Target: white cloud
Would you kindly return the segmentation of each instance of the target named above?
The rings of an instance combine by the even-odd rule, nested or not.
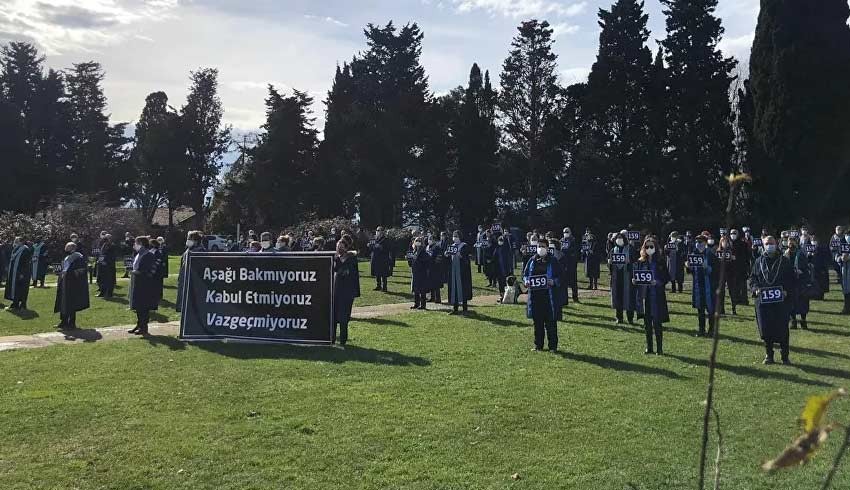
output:
[[[559,1],[551,0],[452,0],[456,6],[458,12],[471,12],[477,10],[482,10],[490,13],[512,18],[518,18],[553,15],[559,17],[571,17],[581,14],[587,7],[587,1],[565,5]]]
[[[553,32],[553,37],[556,38],[563,35],[568,34],[574,34],[580,30],[580,26],[563,22],[551,25]]]
[[[280,92],[288,92],[292,89],[290,86],[282,82],[276,81],[244,81],[239,80],[235,81],[227,81],[224,85],[237,92],[241,92],[257,90],[267,91],[268,86],[272,85]]]
[[[725,56],[734,56],[739,60],[749,59],[749,57],[755,34],[752,32],[738,37],[726,37],[721,40],[718,46]]]
[[[561,70],[560,74],[564,82],[568,84],[575,83],[579,83],[586,82],[589,74],[591,70],[589,67],[574,67]]]
[[[343,27],[349,27],[349,24],[343,22],[339,20],[329,16],[324,17],[312,15],[307,15],[302,16],[306,19],[311,20],[317,20],[332,24],[336,26]]]

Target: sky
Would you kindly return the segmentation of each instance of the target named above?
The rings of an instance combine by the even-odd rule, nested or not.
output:
[[[102,63],[106,74],[104,86],[113,122],[136,122],[149,92],[165,91],[172,106],[180,107],[186,99],[190,71],[204,66],[220,69],[220,94],[224,105],[226,122],[239,131],[257,131],[264,120],[264,102],[269,82],[285,93],[295,88],[312,94],[318,130],[323,128],[325,98],[337,66],[365,49],[364,25],[417,22],[424,33],[422,59],[433,93],[441,94],[466,83],[472,62],[489,71],[495,83],[520,21],[532,18],[546,19],[554,26],[560,75],[564,84],[585,80],[596,55],[599,31],[597,15],[599,8],[610,8],[612,0],[123,0],[0,0],[0,44],[14,39],[34,42],[46,56],[46,66],[62,70],[77,62],[93,60]],[[720,49],[747,64],[760,0],[720,0],[717,11],[726,30]],[[664,18],[659,0],[645,0],[651,32],[650,47],[654,50],[664,35]]]

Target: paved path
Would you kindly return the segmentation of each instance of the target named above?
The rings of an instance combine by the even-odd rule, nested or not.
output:
[[[0,351],[39,348],[54,345],[63,345],[139,338],[126,332],[133,326],[123,326],[51,332],[27,335],[0,337]],[[353,309],[352,315],[353,319],[369,319],[390,316],[403,313],[410,312],[411,303],[396,303],[390,304],[357,307]],[[150,334],[154,336],[177,336],[179,329],[179,321],[164,323],[152,323],[149,327]],[[470,304],[474,306],[487,306],[496,304],[499,297],[495,295],[474,297]],[[580,290],[580,297],[593,297],[606,296],[609,292],[601,289],[596,291]],[[435,305],[428,303],[429,310],[448,311],[451,307],[446,304]],[[526,297],[522,295],[521,302]]]

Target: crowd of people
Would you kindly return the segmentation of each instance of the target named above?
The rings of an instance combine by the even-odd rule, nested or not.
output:
[[[695,234],[671,232],[664,240],[653,234],[624,229],[599,240],[591,230],[576,238],[568,226],[558,238],[554,232],[529,231],[523,242],[499,224],[479,227],[473,244],[466,243],[462,231],[431,233],[415,230],[405,257],[411,268],[412,309],[425,310],[428,303],[443,303],[442,288],[447,288],[445,299],[452,315],[468,313],[472,295],[472,263],[488,279],[488,287],[498,289],[501,304],[516,303],[519,295],[527,294],[527,316],[534,324],[534,350],[558,350],[558,323],[564,320],[564,309],[571,301],[579,302],[578,264],[583,262],[589,290],[597,290],[602,264],[607,262],[613,319],[618,325],[642,320],[646,341],[646,354],[663,354],[663,325],[668,322],[667,285],[672,293],[683,293],[686,276],[691,276],[691,304],[697,313],[696,336],[712,336],[717,316],[725,313],[725,296],[729,295],[732,315],[737,315],[737,307],[755,301],[756,323],[765,347],[765,363],[774,363],[774,347],[779,346],[782,363],[789,363],[789,329],[806,328],[810,301],[821,300],[830,287],[829,270],[834,268],[845,300],[842,314],[850,314],[850,231],[838,226],[829,240],[822,240],[805,227],[775,235],[765,229],[756,237],[748,227]],[[353,303],[361,295],[356,240],[352,234],[331,229],[327,239],[307,231],[299,238],[252,231],[230,251],[266,253],[334,251],[334,305],[339,344],[346,345]],[[99,297],[109,300],[114,293],[119,246],[105,231],[94,248],[86,251],[75,233],[64,247],[65,257],[55,268],[58,278],[55,306],[61,329],[76,329],[76,313],[89,307],[88,286],[89,256],[93,256]],[[163,279],[168,277],[168,251],[164,239],[126,234],[123,247],[132,247],[132,258],[126,258],[125,271],[130,280],[129,305],[137,314],[137,326],[129,332],[147,336],[150,312],[157,309],[162,298]],[[46,248],[40,238],[31,243],[18,236],[8,248],[0,244],[0,262],[5,266],[7,310],[26,309],[29,287],[43,287],[48,268]],[[380,226],[366,244],[376,291],[388,292],[387,279],[393,275],[397,253]],[[205,251],[202,231],[191,231],[187,235],[178,278],[176,310],[180,311],[183,294],[182,273],[188,253]]]

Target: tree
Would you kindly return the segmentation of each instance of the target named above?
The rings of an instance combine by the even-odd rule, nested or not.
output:
[[[732,58],[725,58],[717,46],[724,32],[720,19],[714,15],[718,0],[661,0],[666,17],[667,37],[662,41],[669,78],[668,106],[669,154],[673,190],[686,198],[678,202],[676,212],[685,221],[707,223],[707,216],[718,216],[723,204],[726,190],[724,178],[733,168],[733,138],[731,113],[729,99],[730,75],[737,62]]]
[[[36,180],[37,175],[33,174],[32,155],[26,141],[26,133],[19,109],[0,92],[0,152],[1,158],[0,173],[5,181],[15,185],[4,186],[4,191],[0,195],[0,209],[10,211],[31,211],[36,209],[38,202],[34,198],[38,196],[31,184]]]
[[[777,224],[809,220],[824,229],[838,219],[846,219],[846,190],[850,184],[850,97],[850,29],[847,24],[850,8],[845,0],[827,0],[815,3],[780,0],[764,0],[760,14],[750,60],[750,84],[743,94],[748,126],[749,146],[748,163],[753,175],[753,196],[758,213],[763,220]]]
[[[195,212],[196,227],[202,228],[205,221],[205,198],[208,192],[216,183],[222,164],[222,157],[230,145],[230,128],[222,125],[223,107],[218,92],[218,70],[213,68],[203,68],[190,73],[191,84],[186,104],[182,108],[180,113],[187,140],[187,152],[190,177],[190,184],[187,190],[187,203]]]
[[[523,194],[515,197],[526,204],[526,215],[530,226],[536,222],[539,204],[548,200],[554,181],[545,167],[545,156],[549,148],[544,147],[544,134],[549,124],[555,124],[557,120],[560,90],[557,84],[556,63],[557,56],[552,52],[552,30],[546,21],[531,20],[522,23],[518,28],[519,33],[512,42],[512,50],[503,65],[501,76],[501,95],[499,99],[499,106],[505,140],[516,161],[522,165],[513,174],[521,180]]]
[[[185,198],[190,179],[186,150],[185,133],[182,128],[179,114],[168,105],[168,96],[163,92],[156,92],[147,96],[146,103],[135,129],[135,138],[136,142],[131,158],[137,177],[133,190],[133,197],[148,223],[152,221],[156,208],[166,205],[169,212],[169,229],[173,224],[173,211]]]

